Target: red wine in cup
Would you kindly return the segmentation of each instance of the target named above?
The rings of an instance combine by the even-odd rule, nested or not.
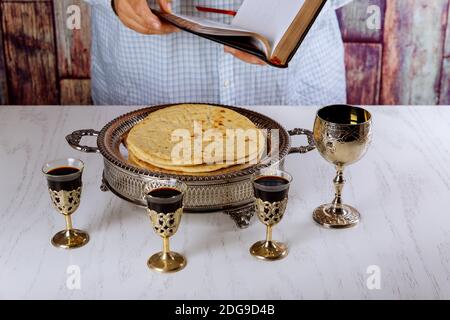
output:
[[[54,177],[47,177],[48,186],[51,190],[58,191],[64,190],[65,191],[70,191],[75,190],[82,186],[82,178],[81,174],[80,169],[72,167],[58,167],[47,172],[46,174]],[[65,176],[70,176],[66,180]]]
[[[183,198],[182,196],[182,192],[174,188],[165,187],[159,188],[152,191],[148,193],[148,197],[146,198],[149,209],[154,211],[158,213],[172,213],[182,207],[182,202]]]
[[[254,189],[255,197],[260,199],[264,201],[273,202],[277,202],[282,200],[288,196],[289,186],[289,181],[283,177],[275,176],[262,176],[255,179],[253,185]]]

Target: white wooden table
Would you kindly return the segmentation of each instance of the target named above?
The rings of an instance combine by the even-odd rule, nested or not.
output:
[[[312,210],[318,205],[332,200],[334,169],[316,153],[289,156],[285,168],[294,175],[287,215],[274,231],[274,237],[289,243],[290,253],[285,260],[270,263],[256,260],[247,252],[253,242],[264,238],[264,228],[257,220],[246,230],[237,229],[231,219],[222,213],[184,215],[179,231],[172,239],[172,248],[185,254],[189,260],[186,269],[176,274],[164,275],[150,271],[146,265],[147,258],[161,248],[161,240],[153,232],[144,210],[99,190],[103,163],[100,155],[79,153],[68,146],[64,138],[67,133],[83,128],[101,129],[106,123],[122,113],[135,109],[131,107],[56,107],[0,107],[0,298],[51,298],[62,299],[143,298],[216,299],[386,298],[390,299],[407,298],[450,298],[450,107],[371,107],[374,119],[374,140],[366,157],[346,170],[347,184],[344,191],[344,200],[358,208],[362,214],[362,222],[357,228],[348,230],[327,230],[315,225],[311,218]],[[84,188],[80,209],[74,214],[74,225],[91,233],[91,242],[85,247],[71,251],[56,249],[50,243],[51,235],[63,228],[64,219],[51,206],[45,180],[40,170],[45,161],[64,157],[77,157],[85,161]],[[316,107],[251,107],[272,117],[289,129],[296,127],[312,128]],[[375,288],[378,274],[381,287]]]

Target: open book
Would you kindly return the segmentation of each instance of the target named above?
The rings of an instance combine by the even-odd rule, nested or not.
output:
[[[196,17],[174,14],[163,13],[157,10],[151,10],[160,18],[184,30],[197,35],[255,55],[269,64],[280,68],[287,67],[289,62],[292,58],[325,4],[327,0],[245,0],[230,25]]]

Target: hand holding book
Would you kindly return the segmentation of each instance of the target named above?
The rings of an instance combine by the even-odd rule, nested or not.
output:
[[[173,25],[162,21],[156,16],[153,13],[148,5],[147,0],[111,0],[111,6],[116,14],[125,26],[137,32],[144,34],[166,34],[181,31]],[[253,64],[266,65],[263,61],[251,55],[241,51],[225,46],[224,50],[242,61]],[[159,0],[159,4],[161,12],[172,13],[170,2],[169,0]],[[199,7],[198,10],[201,11],[203,7]]]
[[[309,31],[318,15],[326,4],[326,0],[245,0],[230,24],[225,24],[196,17],[177,14],[170,14],[154,10],[155,15],[179,28],[202,37],[248,53],[276,67],[285,68],[294,55]]]
[[[289,62],[292,58],[325,4],[327,0],[245,0],[233,19],[232,23],[228,25],[195,17],[185,16],[171,13],[170,0],[157,0],[160,8],[151,10],[148,6],[147,0],[112,0],[112,5],[120,19],[127,27],[144,34],[165,34],[175,32],[181,29],[208,39],[225,45],[225,51],[230,53],[242,60],[250,63],[263,64],[261,61],[280,68],[287,67]]]
[[[144,34],[167,34],[179,31],[181,31],[173,25],[159,19],[151,10],[148,5],[147,0],[112,0],[111,5],[117,15],[123,24],[134,31]],[[161,12],[168,13],[172,12],[169,0],[158,0],[159,5]]]
[[[224,51],[227,53],[231,54],[240,60],[241,60],[247,63],[264,66],[268,64],[256,56],[255,56],[246,52],[227,46],[224,46]]]

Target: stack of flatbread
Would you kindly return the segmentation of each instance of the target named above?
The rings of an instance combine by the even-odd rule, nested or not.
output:
[[[131,129],[126,139],[126,144],[128,151],[128,160],[132,163],[141,167],[152,169],[156,168],[188,174],[212,172],[237,165],[256,164],[261,158],[265,150],[266,138],[265,133],[257,128],[253,122],[239,113],[227,108],[217,106],[194,104],[182,104],[164,108],[151,113],[143,120]]]

